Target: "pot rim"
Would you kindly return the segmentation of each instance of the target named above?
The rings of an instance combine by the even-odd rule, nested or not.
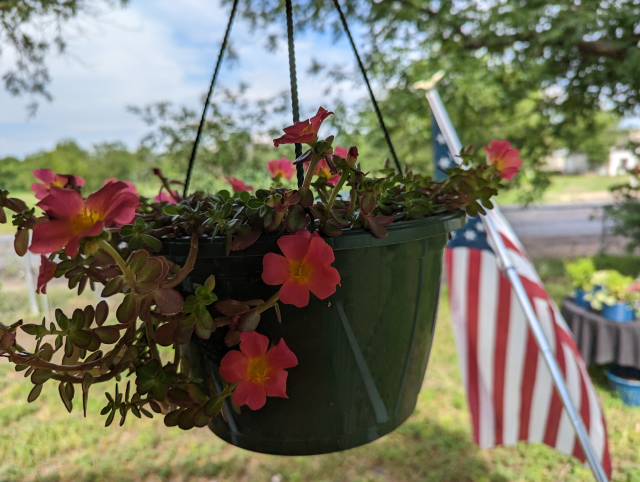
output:
[[[386,238],[376,238],[367,230],[361,228],[344,231],[342,235],[334,237],[322,237],[335,251],[397,244],[444,235],[461,228],[466,224],[466,213],[461,210],[453,213],[446,213],[415,220],[395,222],[386,227],[388,234]],[[268,252],[274,252],[277,241],[282,235],[278,234],[263,234],[254,244],[243,250],[231,252],[228,256],[262,256]],[[225,237],[219,237],[210,241],[200,241],[198,257],[203,258],[227,257],[225,250]],[[186,257],[189,251],[190,243],[188,238],[172,240],[163,240],[163,250],[159,254],[163,256],[176,257]]]

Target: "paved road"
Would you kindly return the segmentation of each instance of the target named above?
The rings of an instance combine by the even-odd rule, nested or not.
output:
[[[517,235],[523,239],[548,238],[566,236],[579,236],[600,235],[602,228],[603,207],[606,203],[602,202],[598,203],[589,203],[553,204],[533,206],[527,208],[513,207],[500,208],[509,221]]]
[[[606,202],[549,204],[533,206],[527,208],[513,207],[505,207],[501,208],[504,215],[510,222],[514,230],[525,246],[532,257],[570,256],[592,254],[598,253],[601,244],[602,222],[602,207]],[[3,234],[0,238],[0,266],[5,253],[12,252],[13,236]],[[621,252],[624,244],[624,240],[607,237],[607,253]]]

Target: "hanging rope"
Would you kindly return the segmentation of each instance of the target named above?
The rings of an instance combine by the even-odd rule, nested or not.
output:
[[[376,99],[373,92],[365,69],[348,26],[346,19],[341,8],[338,0],[332,0],[339,14],[342,24],[350,42],[353,51],[355,55],[360,69],[369,92],[371,100],[379,122],[380,126],[383,131],[388,147],[394,161],[396,167],[401,174],[402,170],[395,151]]]
[[[288,39],[289,68],[290,76],[290,83],[293,119],[294,124],[300,120],[296,70],[293,25],[292,3],[291,0],[286,0],[287,31]],[[301,188],[304,181],[304,170],[302,164],[297,164],[296,169],[298,187]],[[295,143],[295,158],[297,159],[302,153],[302,145],[299,143]]]
[[[221,64],[231,28],[237,8],[238,0],[234,0],[231,12],[223,40],[209,89],[204,106],[201,118],[190,157],[184,186],[183,195],[186,198],[189,186],[198,147],[203,129],[210,101],[215,85]]]

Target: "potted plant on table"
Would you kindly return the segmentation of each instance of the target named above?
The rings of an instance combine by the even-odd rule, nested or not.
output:
[[[594,288],[592,281],[593,276],[596,271],[592,258],[581,258],[571,262],[565,263],[565,269],[571,280],[574,290],[574,301],[579,307],[588,308],[590,307],[589,301],[585,300],[585,295],[593,290]]]
[[[163,414],[165,425],[188,429],[207,425],[224,440],[248,449],[277,454],[313,454],[345,449],[374,440],[400,425],[413,411],[428,361],[437,308],[443,251],[448,233],[463,226],[466,214],[484,213],[505,178],[512,178],[521,161],[506,142],[491,142],[485,162],[472,162],[472,149],[463,150],[461,167],[448,170],[449,179],[438,182],[408,170],[398,174],[387,166],[377,177],[363,172],[356,148],[333,148],[333,136],[320,140],[317,134],[323,119],[332,114],[321,107],[315,117],[287,128],[275,144],[305,143],[310,147],[295,163],[309,166],[300,189],[282,188],[282,178],[293,175],[291,164],[270,165],[274,187],[255,191],[236,179],[229,179],[236,192],[196,193],[182,198],[158,169],[162,190],[155,200],[139,197],[134,186],[112,180],[85,199],[78,177],[49,174],[40,190],[42,215],[0,189],[0,223],[7,220],[5,209],[13,212],[16,252],[23,256],[27,250],[41,255],[39,291],[53,278],[66,278],[71,289],[101,288],[102,297],[115,297],[115,318],[105,300],[70,313],[55,311],[55,319],[25,325],[22,321],[0,325],[0,353],[34,384],[28,399],[33,403],[46,385],[56,385],[67,410],[80,390],[84,410],[92,386],[101,382],[114,384],[102,413],[108,426],[118,416],[122,425],[129,414],[151,417],[153,412]],[[26,350],[16,339],[17,330],[36,339],[34,351]],[[159,345],[174,349],[169,358]]]
[[[638,300],[638,290],[634,284],[632,277],[625,276],[615,270],[602,270],[596,272],[592,277],[592,284],[601,288],[585,295],[585,298],[594,310],[600,311],[602,316],[610,320],[620,322],[625,322],[632,321],[635,317],[634,305]]]

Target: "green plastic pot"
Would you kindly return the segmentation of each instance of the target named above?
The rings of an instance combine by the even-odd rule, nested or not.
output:
[[[465,214],[461,212],[389,225],[387,238],[380,239],[363,230],[346,231],[342,236],[325,239],[335,251],[335,265],[341,276],[341,284],[334,295],[323,301],[312,296],[309,305],[303,309],[281,304],[282,324],[278,322],[274,310],[265,312],[257,329],[275,345],[282,337],[299,360],[298,366],[288,369],[287,398],[267,398],[266,406],[254,412],[244,405],[239,415],[227,406],[228,421],[217,415],[210,424],[210,429],[223,440],[242,448],[258,452],[281,455],[304,455],[328,453],[352,448],[378,439],[401,425],[413,412],[426,370],[436,320],[444,249],[449,233],[465,225]],[[208,275],[216,275],[216,292],[220,300],[232,298],[240,300],[269,299],[279,287],[265,285],[261,279],[263,255],[268,252],[279,252],[276,236],[263,235],[252,247],[225,256],[223,240],[200,243],[197,265],[182,286],[183,294],[191,293],[193,283],[203,284]],[[213,377],[219,387],[219,362],[229,349],[223,344],[227,327],[215,331],[208,341],[194,336],[184,351],[190,359],[193,377]],[[166,242],[163,254],[175,262],[184,263],[190,245],[186,240]]]

